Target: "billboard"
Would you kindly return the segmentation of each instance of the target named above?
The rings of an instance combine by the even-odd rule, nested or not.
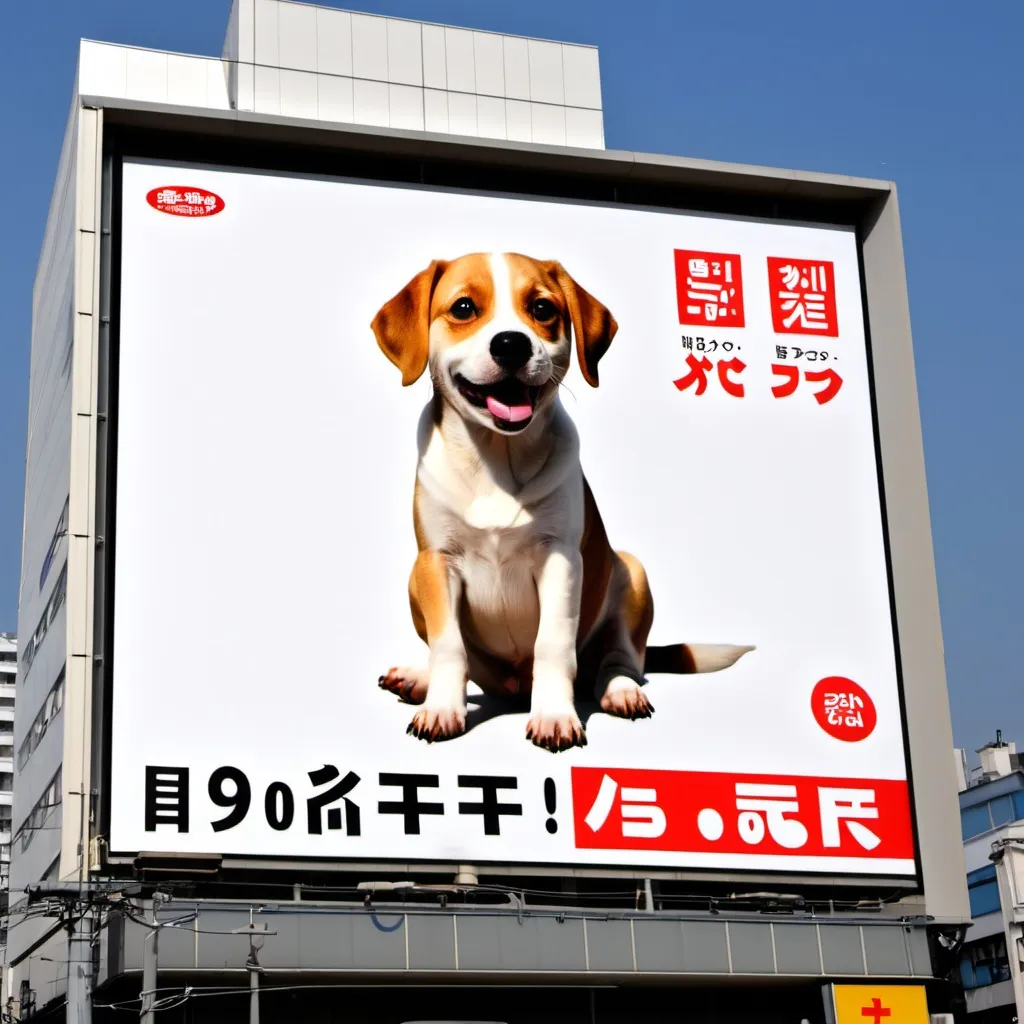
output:
[[[840,227],[129,160],[122,174],[109,848],[336,859],[689,868],[914,876],[916,866],[856,233]]]

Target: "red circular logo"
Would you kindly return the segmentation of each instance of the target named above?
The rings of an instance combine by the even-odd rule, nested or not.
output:
[[[848,742],[856,742],[867,738],[873,731],[877,722],[876,708],[869,694],[856,682],[840,675],[821,679],[815,686],[811,696],[811,707],[816,721],[825,732],[836,739]]]
[[[215,215],[223,210],[225,206],[224,200],[219,195],[202,188],[191,186],[163,186],[149,191],[146,197],[148,204],[158,211],[176,216],[199,217]]]

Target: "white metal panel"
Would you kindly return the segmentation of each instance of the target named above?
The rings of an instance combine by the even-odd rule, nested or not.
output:
[[[318,117],[323,120],[349,123],[353,122],[353,79],[337,76],[317,75],[318,93]]]
[[[127,98],[142,101],[166,103],[168,98],[167,91],[168,68],[167,53],[156,51],[137,49],[128,49],[127,54]]]
[[[439,26],[423,24],[421,29],[424,85],[431,88],[442,89],[447,89],[446,54],[445,28]]]
[[[352,14],[353,77],[386,82],[388,68],[386,19],[362,14]]]
[[[565,107],[534,103],[531,105],[532,115],[532,141],[539,144],[558,145],[566,145]]]
[[[278,6],[279,60],[281,68],[305,71],[316,71],[318,66],[317,41],[317,8],[303,3],[280,2]]]
[[[530,71],[528,41],[520,37],[504,36],[503,41],[504,75],[505,96],[512,99],[530,100]]]
[[[80,94],[124,98],[127,94],[127,55],[128,51],[126,47],[92,42],[83,40],[80,47],[78,77],[78,89]]]
[[[421,29],[420,23],[393,19],[387,19],[387,46],[388,80],[394,83],[419,86],[423,85],[423,71]]]
[[[253,111],[255,107],[255,66],[250,63],[239,63],[236,70],[237,76],[237,89],[235,100],[238,109],[244,111]]]
[[[491,33],[474,32],[475,91],[479,94],[500,97],[505,96],[504,75],[504,58],[502,36]]]
[[[176,105],[207,107],[209,102],[208,66],[214,62],[220,71],[220,61],[213,62],[205,58],[193,57],[176,54],[167,54],[167,94],[168,102]]]
[[[525,142],[529,143],[533,141],[531,103],[522,101],[509,99],[505,101],[506,113],[506,136],[509,141]]]
[[[317,70],[322,73],[348,76],[352,76],[352,34],[351,15],[347,12],[322,8],[316,8],[317,24]]]
[[[531,39],[528,43],[530,83],[530,97],[532,101],[556,104],[564,104],[564,93],[562,63],[562,46],[557,43]]]
[[[448,103],[448,94],[442,90],[424,89],[424,105],[425,129],[427,132],[449,134]]]
[[[449,92],[448,98],[449,130],[451,134],[474,136],[478,134],[476,102],[478,97],[463,93]]]
[[[475,76],[475,62],[472,31],[452,28],[445,28],[446,47],[447,89],[471,94],[476,91]]]
[[[237,38],[235,46],[235,59],[248,63],[252,63],[254,59],[255,39],[255,0],[236,0],[233,13],[237,13]],[[229,22],[229,32],[232,27]]]
[[[390,127],[398,129],[424,131],[424,110],[423,89],[413,86],[389,84]]]
[[[210,60],[206,62],[207,92],[207,106],[212,109],[227,110],[231,108],[231,102],[228,87],[228,75],[229,67],[224,61]]]
[[[318,93],[317,74],[309,72],[280,69],[280,115],[301,118],[318,119]]]
[[[254,62],[258,65],[278,67],[280,60],[278,11],[279,5],[276,0],[255,0],[254,25]]]
[[[604,145],[602,112],[598,110],[565,107],[565,123],[566,145],[575,147],[595,149],[603,149]]]
[[[390,124],[389,86],[384,82],[368,81],[356,78],[353,84],[353,123],[386,127]]]
[[[254,111],[261,113],[280,114],[280,72],[278,68],[258,65],[254,69]]]
[[[567,106],[596,109],[601,109],[602,103],[598,52],[596,48],[562,44],[562,51],[564,94],[564,101]]]
[[[506,139],[505,109],[505,101],[500,98],[488,96],[477,96],[477,111],[478,135],[485,138]]]

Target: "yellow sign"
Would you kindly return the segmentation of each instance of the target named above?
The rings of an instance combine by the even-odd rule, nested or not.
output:
[[[920,986],[846,985],[833,985],[836,1016],[835,1024],[929,1024],[929,1018],[925,988]]]

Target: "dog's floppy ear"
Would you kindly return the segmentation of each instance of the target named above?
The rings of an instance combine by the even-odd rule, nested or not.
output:
[[[548,266],[566,297],[575,340],[578,361],[585,380],[593,387],[599,386],[598,363],[608,349],[618,329],[617,323],[608,309],[579,285],[557,261],[552,261]]]
[[[446,265],[443,261],[435,260],[383,306],[373,319],[371,326],[381,349],[391,362],[401,370],[403,387],[417,381],[426,368],[429,352],[429,310],[434,287]]]

